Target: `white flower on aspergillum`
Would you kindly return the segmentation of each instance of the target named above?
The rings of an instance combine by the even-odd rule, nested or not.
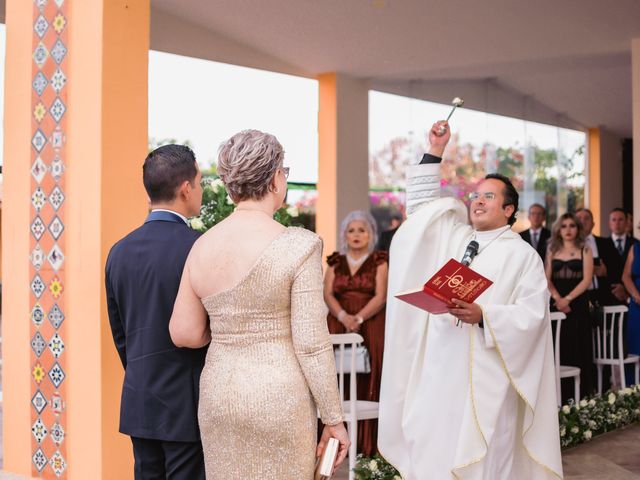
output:
[[[377,471],[378,469],[378,465],[376,461],[377,460],[371,460],[369,463],[369,469],[372,471]]]
[[[195,230],[200,230],[204,228],[204,224],[200,217],[195,217],[191,219],[190,218],[189,223],[191,228]]]
[[[458,97],[455,97],[452,101],[452,105],[456,107],[459,107],[463,105],[464,104],[464,100]]]
[[[562,408],[562,412],[565,414],[569,414],[570,412],[570,407],[568,405],[564,405]]]
[[[615,393],[611,392],[608,396],[608,402],[611,406],[612,405],[614,404],[616,400],[616,396]]]
[[[215,178],[217,179],[212,180],[210,184],[211,188],[214,193],[218,193],[218,192],[220,188],[224,188],[224,184],[220,178]]]

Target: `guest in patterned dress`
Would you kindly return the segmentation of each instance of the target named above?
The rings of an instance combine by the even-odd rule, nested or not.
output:
[[[362,211],[353,211],[342,221],[340,235],[340,252],[336,252],[328,257],[328,268],[325,275],[324,288],[325,301],[329,309],[328,320],[329,331],[333,334],[353,332],[360,333],[364,339],[364,344],[370,353],[371,373],[357,375],[357,398],[361,400],[378,401],[382,370],[385,324],[385,313],[388,267],[388,253],[381,251],[373,251],[376,240],[376,222],[369,213]],[[358,422],[358,451],[367,456],[377,453],[377,419]]]

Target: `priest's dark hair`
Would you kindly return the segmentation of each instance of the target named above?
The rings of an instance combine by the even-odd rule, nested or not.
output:
[[[508,223],[511,227],[516,221],[516,215],[518,211],[519,205],[519,195],[517,191],[509,178],[501,174],[494,173],[486,175],[485,179],[495,179],[501,181],[504,185],[503,193],[504,199],[502,207],[504,208],[510,205],[514,205],[514,210],[512,214],[508,219]]]
[[[168,144],[157,148],[148,154],[143,164],[143,184],[152,203],[169,202],[176,198],[177,190],[183,182],[188,181],[195,186],[195,180],[197,173],[197,167],[194,153],[188,146],[173,144]]]

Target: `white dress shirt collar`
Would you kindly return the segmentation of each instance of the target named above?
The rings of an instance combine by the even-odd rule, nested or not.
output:
[[[154,212],[158,211],[171,213],[177,216],[181,219],[188,225],[188,221],[186,217],[183,215],[177,212],[172,210],[164,209],[156,208],[158,209],[152,209],[152,212]]]

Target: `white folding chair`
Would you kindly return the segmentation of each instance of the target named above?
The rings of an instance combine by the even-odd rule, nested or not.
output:
[[[620,305],[618,306],[607,306],[603,307],[602,324],[597,326],[594,332],[593,340],[594,346],[593,350],[594,358],[594,362],[597,367],[598,394],[602,394],[603,372],[604,365],[618,366],[620,377],[620,384],[622,388],[626,388],[625,370],[624,365],[629,364],[634,364],[635,378],[635,384],[640,383],[640,356],[631,354],[624,357],[623,342],[624,315],[628,310],[627,306]]]
[[[566,319],[566,315],[561,312],[551,312],[551,321],[556,323],[556,327],[554,339],[554,359],[556,382],[557,403],[560,407],[562,405],[561,388],[561,379],[564,378],[574,377],[574,399],[576,403],[580,401],[580,377],[581,369],[578,367],[560,365],[560,347],[561,349],[560,338],[562,320]]]
[[[357,442],[358,420],[378,419],[379,403],[371,401],[357,400],[356,367],[356,357],[355,352],[357,346],[363,343],[363,337],[355,333],[349,333],[347,334],[335,334],[331,335],[332,344],[337,347],[337,358],[336,367],[338,374],[339,390],[345,418],[351,443],[348,456],[349,458],[349,480],[354,480],[355,476],[354,471],[357,453]],[[344,380],[345,374],[349,374],[349,400],[345,401]],[[346,365],[345,346],[351,346],[350,365]],[[344,372],[347,367],[348,371]]]

